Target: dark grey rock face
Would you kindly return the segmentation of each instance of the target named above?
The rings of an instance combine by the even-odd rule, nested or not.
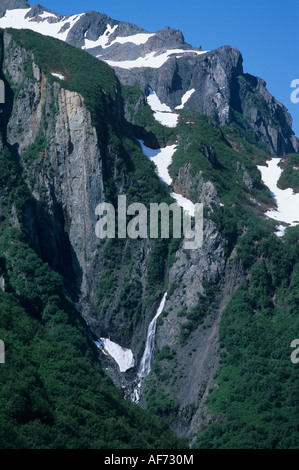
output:
[[[69,43],[77,47],[81,47],[84,46],[84,40],[87,39],[93,41],[95,41],[106,32],[108,24],[112,28],[117,26],[117,31],[109,35],[109,40],[108,44],[114,40],[118,36],[128,36],[142,32],[146,32],[143,29],[131,24],[124,22],[120,22],[112,19],[106,15],[92,11],[88,11],[78,20],[70,30],[66,40]],[[97,55],[103,51],[102,47],[95,50],[93,50],[93,55]]]
[[[41,13],[48,12],[52,13],[51,10],[45,8],[38,4],[35,4],[26,15],[25,18],[29,18],[37,22],[43,21],[40,17]],[[60,21],[63,17],[64,16],[55,13],[56,17],[52,16],[46,19],[50,23],[56,22]]]
[[[238,103],[234,103],[235,109],[245,116],[248,116],[248,121],[251,128],[255,133],[265,144],[267,148],[272,155],[283,155],[292,152],[298,152],[299,147],[298,140],[295,136],[292,130],[292,119],[286,107],[278,101],[268,92],[265,81],[261,79],[248,74],[242,74],[238,79],[238,83],[236,89],[238,99]]]
[[[188,90],[195,90],[184,107],[208,115],[221,125],[231,124],[235,119],[235,113],[239,113],[244,119],[244,129],[249,129],[253,131],[257,139],[263,142],[267,151],[273,155],[282,155],[292,152],[297,152],[299,148],[298,140],[292,130],[292,119],[286,108],[269,93],[263,80],[243,73],[243,59],[241,53],[235,48],[228,46],[224,46],[199,56],[191,52],[178,57],[174,54],[158,69],[144,67],[129,69],[115,67],[116,72],[122,82],[131,85],[139,85],[142,89],[147,90],[149,86],[156,92],[162,102],[166,103],[172,109],[181,104],[181,99]]]
[[[6,10],[20,9],[25,8],[30,8],[30,5],[28,0],[2,0],[0,6],[0,17],[4,16]]]

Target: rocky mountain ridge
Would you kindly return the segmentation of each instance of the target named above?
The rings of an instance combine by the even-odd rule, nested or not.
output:
[[[265,149],[272,155],[282,155],[292,152],[297,152],[299,148],[298,140],[292,130],[292,120],[286,108],[268,93],[265,81],[243,72],[241,52],[230,46],[223,46],[213,51],[203,51],[199,48],[195,48],[185,42],[183,34],[168,27],[155,33],[150,33],[132,24],[114,20],[103,14],[91,11],[78,15],[64,17],[37,4],[30,9],[20,10],[22,13],[15,22],[13,4],[0,21],[0,27],[13,27],[28,28],[60,39],[85,50],[112,66],[123,84],[136,85],[148,93],[149,87],[156,92],[159,99],[173,110],[180,106],[187,92],[191,92],[184,107],[206,114],[214,119],[221,125],[228,125],[237,122],[244,133],[250,128],[256,142],[263,142]],[[261,106],[268,110],[265,114],[260,112]],[[21,2],[19,8],[23,8],[25,3]]]

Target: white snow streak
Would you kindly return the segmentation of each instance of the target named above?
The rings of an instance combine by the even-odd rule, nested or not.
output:
[[[299,194],[295,194],[291,188],[289,188],[282,190],[277,187],[277,183],[283,170],[278,165],[282,159],[274,158],[267,162],[268,166],[258,166],[258,168],[261,172],[263,181],[269,188],[273,196],[276,200],[277,206],[277,210],[272,209],[267,212],[266,216],[280,222],[284,222],[292,226],[299,224]],[[279,225],[277,235],[283,235],[285,228]]]
[[[69,31],[69,30],[84,14],[70,16],[68,19],[64,19],[56,23],[49,23],[46,19],[45,13],[50,18],[50,13],[45,12],[38,16],[43,18],[45,20],[40,22],[32,21],[32,18],[25,18],[26,14],[30,11],[30,7],[29,9],[23,9],[7,10],[5,16],[0,19],[0,28],[5,28],[12,27],[16,29],[29,29],[44,35],[53,37],[65,41]],[[66,23],[70,23],[70,27],[63,33],[58,33],[61,29]]]
[[[56,73],[51,73],[51,75],[53,75],[55,77],[60,79],[61,80],[65,80],[65,77],[63,75]]]
[[[175,128],[177,125],[179,116],[177,114],[173,113],[159,112],[155,112],[154,114],[154,118],[161,124],[166,127],[173,128]]]
[[[151,108],[154,113],[154,118],[164,126],[172,128],[176,127],[179,118],[178,114],[172,112],[171,108],[167,104],[161,102],[156,93],[149,87],[150,94],[147,98],[147,102]]]
[[[109,47],[116,43],[124,44],[127,43],[132,43],[136,45],[141,45],[146,43],[149,39],[155,35],[156,34],[148,33],[137,33],[137,34],[129,36],[122,37],[118,37],[109,44]]]
[[[121,372],[125,372],[130,368],[134,367],[135,363],[134,357],[132,352],[130,349],[126,349],[113,342],[109,339],[104,338],[100,338],[100,341],[95,341],[95,343],[104,353],[108,353],[115,361],[118,365]]]
[[[199,55],[207,53],[209,51],[197,51],[191,50],[173,49],[165,52],[159,55],[155,55],[157,54],[156,50],[150,53],[143,57],[139,57],[134,60],[120,61],[116,61],[106,60],[107,64],[113,67],[118,67],[126,69],[145,67],[154,68],[159,68],[173,55],[178,58],[185,54],[194,54]]]
[[[43,13],[38,15],[40,18],[45,19],[53,17],[56,18],[58,17],[53,13],[48,12],[44,11]]]
[[[193,217],[194,217],[195,213],[195,207],[194,203],[190,200],[177,193],[172,192],[171,195],[176,201],[179,206],[182,207],[185,212],[189,215]]]
[[[149,87],[149,92],[150,92],[147,98],[147,101],[149,105],[153,111],[170,112],[172,112],[171,108],[167,105],[165,103],[161,103],[160,99],[159,98],[155,92]]]
[[[176,144],[155,150],[145,146],[143,141],[139,140],[143,153],[156,165],[157,173],[161,180],[165,182],[168,186],[172,184],[172,180],[169,174],[168,168],[172,162],[172,157],[175,152],[177,148]]]
[[[109,38],[112,33],[118,28],[118,24],[113,27],[112,27],[108,24],[106,30],[102,36],[101,36],[96,40],[95,41],[91,40],[85,38],[85,43],[82,49],[91,49],[97,47],[101,47],[105,49],[106,48],[111,46],[109,45],[108,44]]]
[[[154,150],[146,146],[143,141],[139,140],[143,152],[156,166],[156,170],[159,177],[168,185],[172,185],[172,179],[169,173],[168,169],[172,162],[172,158],[177,148],[177,144],[171,145],[160,149]],[[194,203],[181,195],[177,193],[172,192],[171,195],[176,201],[179,206],[182,207],[185,212],[193,217],[194,217],[195,213],[195,207]]]
[[[104,49],[106,49],[116,44],[121,44],[132,43],[136,45],[141,45],[146,43],[150,37],[154,36],[154,34],[146,33],[139,33],[134,35],[126,36],[125,37],[121,36],[116,38],[108,44],[110,35],[115,32],[118,27],[118,24],[112,28],[109,24],[104,34],[94,41],[85,39],[85,45],[81,48],[85,49],[89,49],[94,48],[100,46]]]
[[[185,93],[181,100],[181,105],[177,106],[175,109],[179,110],[184,108],[185,105],[192,95],[196,90],[193,88]]]

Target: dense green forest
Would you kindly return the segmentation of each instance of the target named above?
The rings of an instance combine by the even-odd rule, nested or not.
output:
[[[22,179],[21,169],[13,159],[7,148],[0,152],[0,193],[5,195],[1,208],[1,227],[0,248],[1,274],[5,280],[5,292],[0,292],[0,338],[4,341],[6,349],[6,363],[0,366],[0,401],[1,405],[0,434],[0,448],[172,448],[186,445],[170,433],[165,423],[123,399],[122,395],[102,371],[97,359],[98,352],[80,315],[63,291],[63,283],[61,277],[39,258],[26,241],[26,231],[12,226],[11,210],[16,210],[21,223],[24,207],[31,197]]]
[[[249,249],[250,243],[242,254],[250,274],[248,281],[242,285],[234,295],[223,313],[220,328],[221,366],[216,379],[217,389],[211,391],[207,405],[217,414],[217,422],[209,427],[199,437],[195,448],[255,448],[259,449],[288,448],[298,448],[299,416],[299,404],[297,390],[299,370],[297,365],[291,362],[291,342],[298,337],[299,327],[299,228],[288,228],[283,241],[275,236],[263,233],[255,241],[253,250]]]

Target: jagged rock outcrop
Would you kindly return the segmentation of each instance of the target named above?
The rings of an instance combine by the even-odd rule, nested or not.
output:
[[[203,322],[189,339],[188,344],[182,348],[175,339],[179,336],[180,327],[184,322],[184,318],[177,318],[180,307],[179,300],[182,296],[182,292],[177,291],[167,303],[165,307],[168,313],[159,327],[157,333],[157,344],[160,349],[166,346],[170,346],[172,350],[176,352],[174,364],[167,361],[160,363],[160,367],[165,367],[172,379],[168,381],[158,379],[155,371],[152,378],[152,383],[158,383],[160,393],[169,394],[178,406],[176,414],[172,421],[171,426],[179,436],[187,436],[191,442],[195,439],[199,431],[216,418],[205,403],[210,392],[214,387],[214,376],[219,367],[219,327],[222,313],[233,293],[247,276],[234,250],[226,264],[223,263],[223,254],[220,247],[218,247],[217,264],[221,272],[221,281],[218,292],[214,299],[213,308],[206,316]],[[196,268],[191,278],[195,278],[201,271]],[[214,243],[217,243],[217,236],[214,232]],[[211,226],[206,230],[206,236],[209,230],[213,230]]]
[[[31,242],[44,258],[56,269],[72,279],[74,286],[80,284],[86,294],[86,283],[87,265],[91,262],[92,254],[96,250],[97,240],[94,234],[95,222],[95,207],[104,197],[102,165],[103,161],[96,131],[91,124],[91,116],[79,94],[61,88],[58,83],[50,83],[36,64],[31,53],[16,45],[9,34],[4,34],[4,72],[11,77],[13,87],[17,88],[22,81],[26,82],[25,91],[17,97],[8,128],[7,140],[12,147],[17,148],[20,155],[33,144],[41,133],[45,133],[45,139],[50,143],[44,151],[43,161],[30,169],[30,185],[36,202],[33,208],[28,207],[28,222],[30,229]],[[33,79],[26,77],[26,63],[33,61]],[[47,119],[46,127],[43,126],[45,115]]]
[[[3,0],[1,1],[0,10],[0,18],[4,15],[6,10],[20,9],[25,8],[30,8],[30,5],[28,0]]]

